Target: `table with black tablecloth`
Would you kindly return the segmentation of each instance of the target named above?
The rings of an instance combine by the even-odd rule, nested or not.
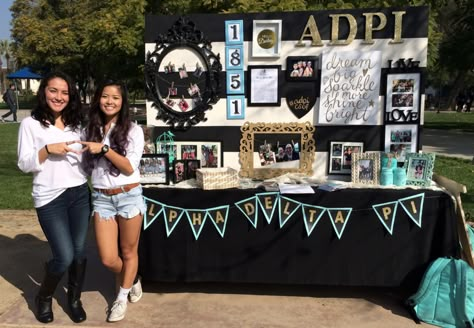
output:
[[[357,286],[408,286],[412,288],[418,284],[428,264],[439,256],[459,256],[459,245],[453,199],[445,192],[428,189],[363,189],[349,188],[330,192],[316,189],[314,194],[293,194],[284,196],[303,204],[310,204],[327,208],[352,208],[351,215],[339,239],[328,217],[322,217],[308,237],[301,212],[297,211],[282,228],[275,213],[269,224],[263,214],[259,213],[256,228],[234,203],[250,198],[264,191],[257,189],[237,189],[213,190],[166,188],[144,188],[144,197],[159,204],[188,209],[207,209],[229,204],[225,233],[222,237],[211,222],[205,222],[197,240],[187,219],[181,219],[168,237],[163,217],[159,217],[150,223],[152,213],[148,213],[148,226],[142,231],[139,246],[139,272],[145,280],[165,282],[231,282],[301,284]],[[383,225],[371,206],[424,193],[421,228],[399,207],[391,234]]]

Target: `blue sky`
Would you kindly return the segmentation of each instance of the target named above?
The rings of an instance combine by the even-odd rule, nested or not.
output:
[[[0,40],[9,39],[7,40],[11,40],[10,33],[11,13],[9,9],[12,4],[14,0],[0,0]]]
[[[5,40],[3,39],[11,40],[10,31],[11,17],[11,13],[9,9],[12,4],[14,0],[0,0],[0,40]],[[6,62],[4,57],[2,57],[2,66],[6,68]]]

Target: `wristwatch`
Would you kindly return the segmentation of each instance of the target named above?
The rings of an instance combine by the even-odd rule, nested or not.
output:
[[[104,145],[101,149],[101,153],[104,154],[108,152],[109,151],[109,147],[108,145]]]

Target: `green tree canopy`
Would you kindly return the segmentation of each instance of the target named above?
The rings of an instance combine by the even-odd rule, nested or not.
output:
[[[136,68],[143,62],[143,41],[145,0],[129,0],[125,1],[117,0],[100,1],[92,0],[15,0],[11,8],[13,18],[12,23],[12,34],[14,45],[14,52],[19,66],[30,65],[40,70],[61,69],[71,74],[79,83],[79,88],[85,93],[90,82],[100,80],[107,77],[135,78],[139,73]],[[129,65],[134,65],[136,70],[131,70]]]
[[[12,23],[13,53],[19,66],[30,65],[39,70],[59,68],[73,75],[79,83],[81,91],[85,92],[90,82],[108,77],[126,79],[138,88],[143,88],[143,71],[144,45],[143,41],[144,23],[144,14],[230,13],[361,8],[400,7],[426,5],[430,7],[428,60],[428,82],[437,85],[453,85],[452,96],[473,81],[474,77],[473,0],[356,0],[352,1],[338,0],[290,0],[286,1],[266,0],[112,0],[105,1],[88,0],[15,0],[11,8],[13,17]]]

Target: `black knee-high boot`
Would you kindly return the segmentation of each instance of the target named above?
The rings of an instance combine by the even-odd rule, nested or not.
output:
[[[68,287],[68,301],[71,314],[71,318],[74,322],[78,323],[86,320],[86,313],[82,307],[82,303],[80,299],[85,276],[85,273],[87,261],[85,258],[81,260],[74,260],[69,268]]]
[[[54,319],[52,308],[52,297],[56,288],[60,281],[63,275],[62,273],[60,274],[53,273],[48,269],[48,265],[45,265],[45,275],[38,294],[35,299],[37,311],[36,315],[38,320],[43,323],[48,323],[53,321]]]

